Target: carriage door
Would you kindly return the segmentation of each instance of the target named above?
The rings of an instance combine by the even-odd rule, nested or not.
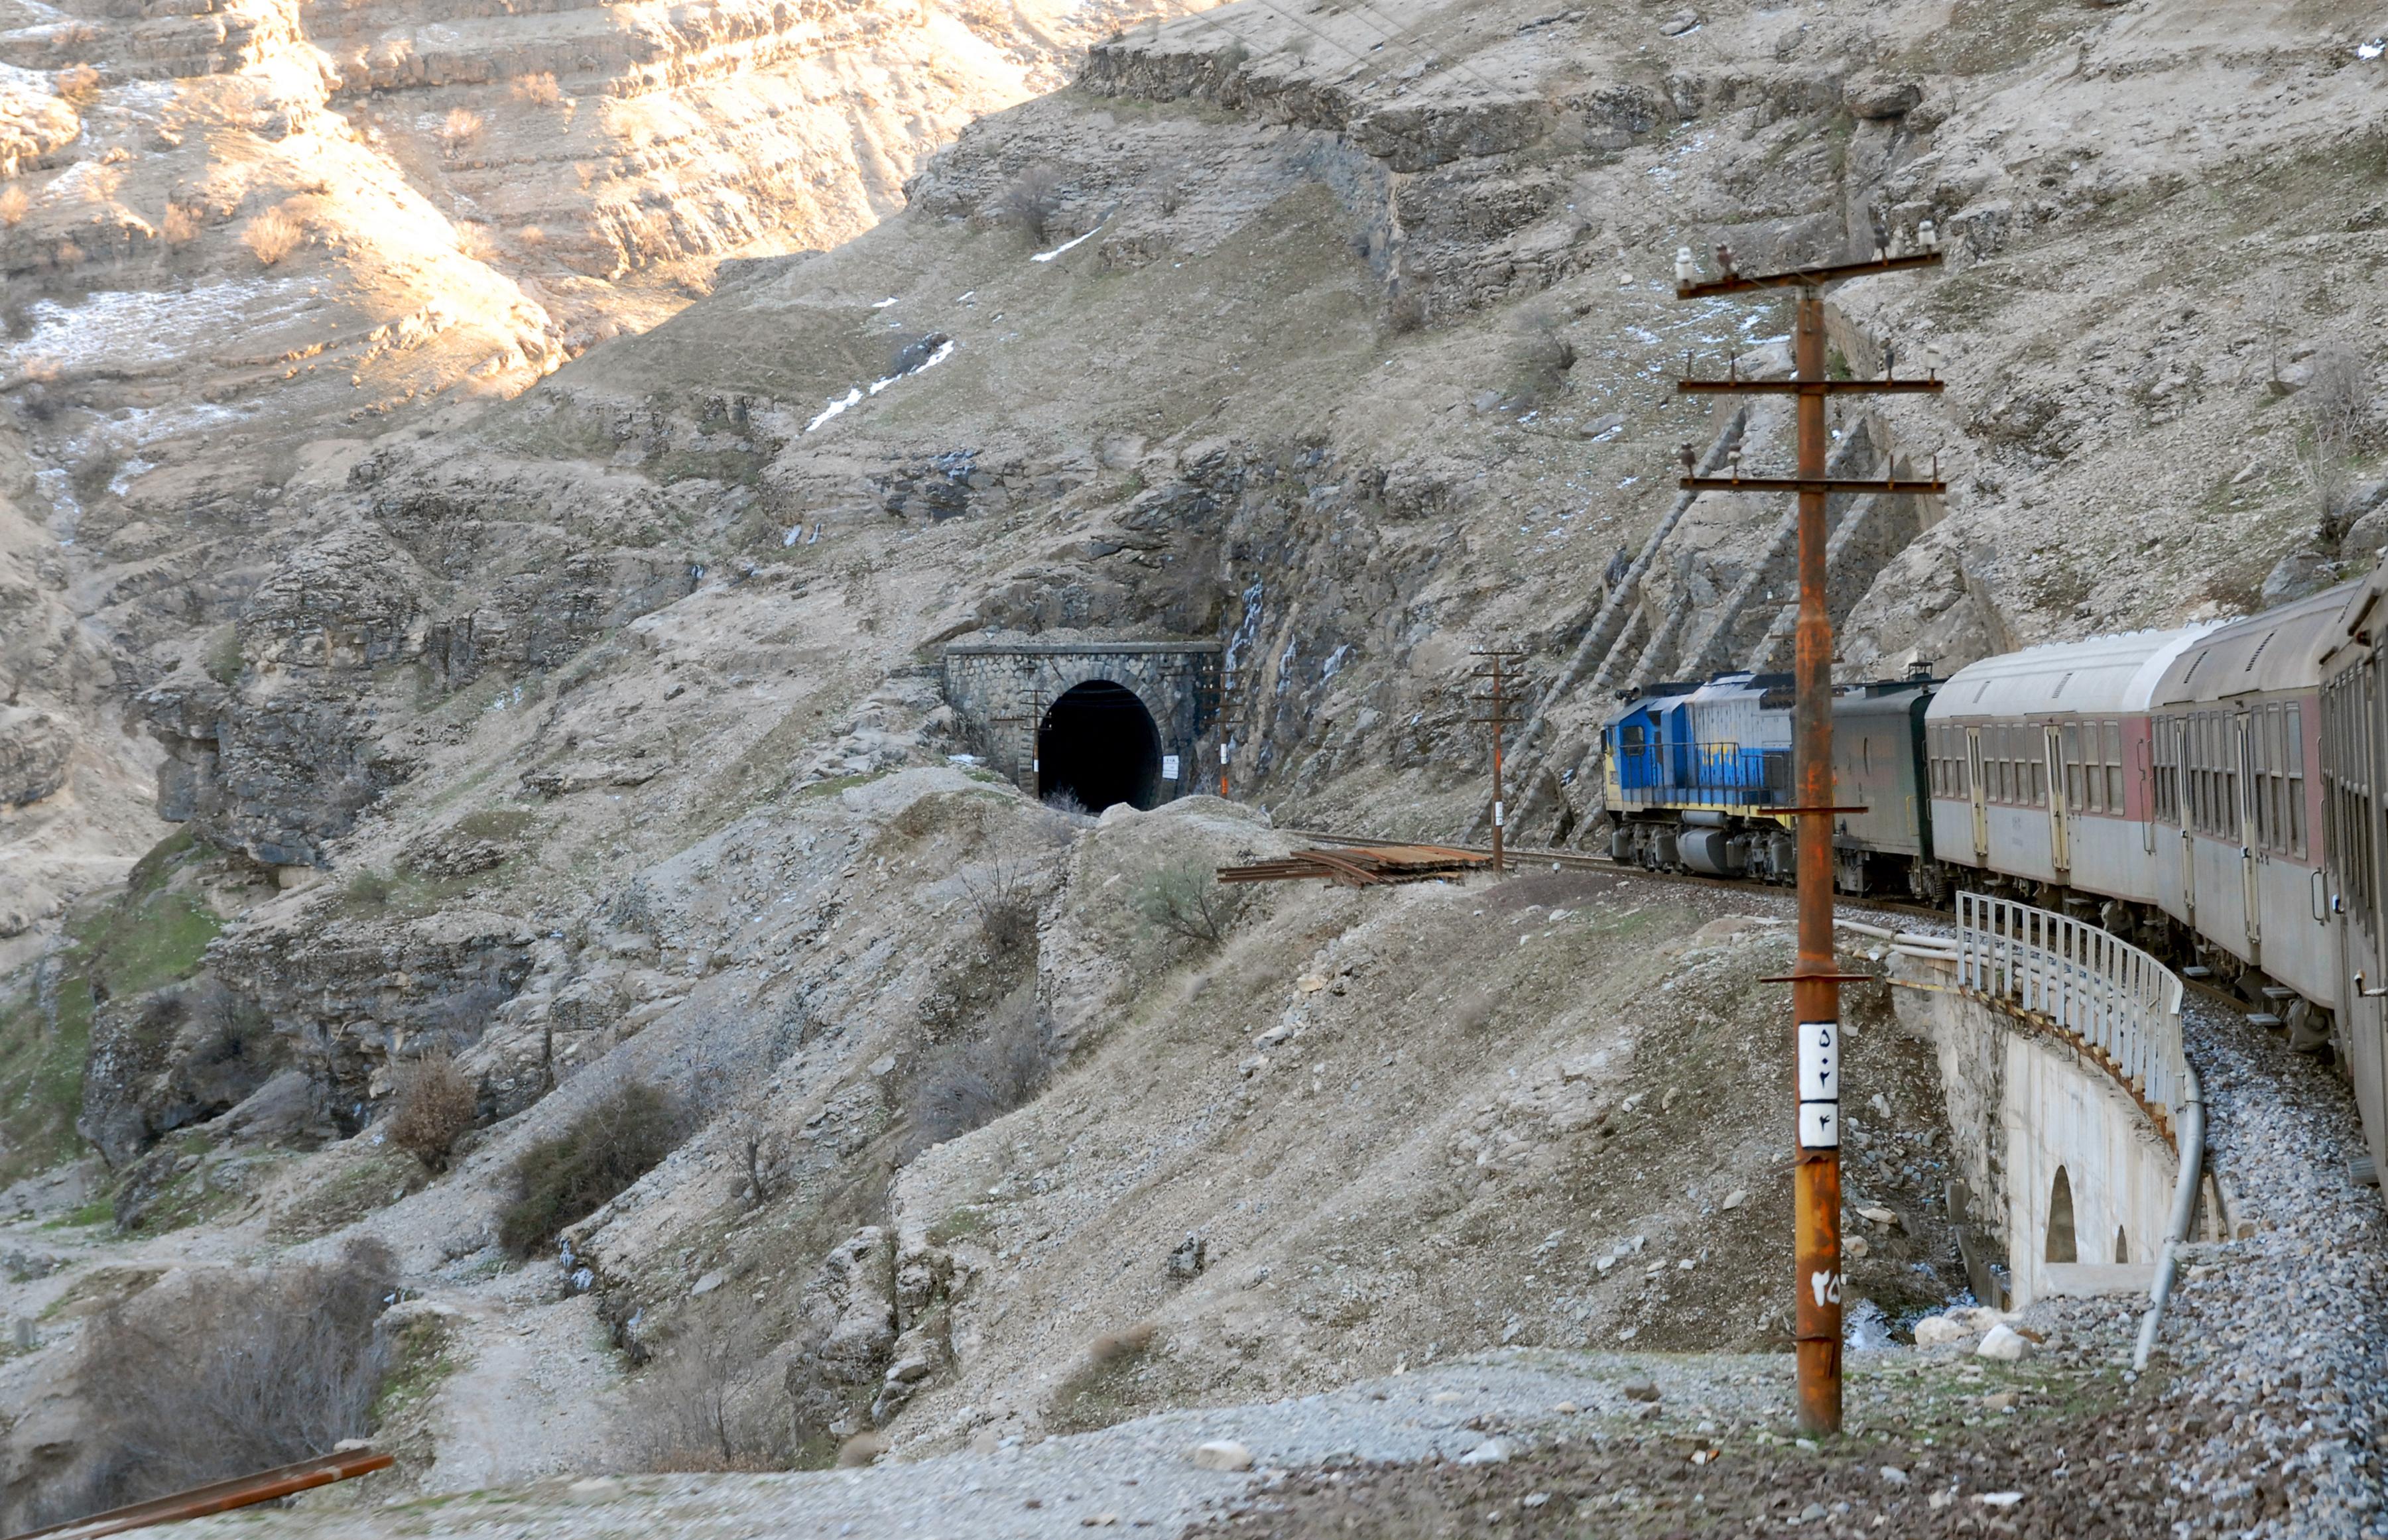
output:
[[[1975,856],[1977,863],[1987,865],[1988,851],[1986,790],[1983,770],[1981,729],[1976,726],[1965,727],[1967,784],[1971,806]]]
[[[2064,738],[2072,729],[2050,726],[2045,729],[2044,741],[2047,774],[2047,806],[2049,814],[2051,865],[2062,879],[2069,871],[2069,834],[2065,776],[2066,765]]]
[[[2204,760],[2202,756],[2204,716],[2201,714],[2177,717],[2167,726],[2173,732],[2178,791],[2175,801],[2179,823],[2179,855],[2183,921],[2194,928],[2196,915],[2195,851],[2194,828],[2203,814],[2203,794]]]
[[[2255,753],[2257,740],[2248,713],[2242,711],[2231,717],[2233,759],[2237,771],[2236,827],[2241,841],[2241,866],[2242,881],[2242,911],[2251,963],[2261,964],[2261,932],[2258,874],[2255,852],[2255,805],[2257,793]]]

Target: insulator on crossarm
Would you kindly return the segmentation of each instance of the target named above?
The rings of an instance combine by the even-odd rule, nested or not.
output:
[[[1928,218],[1920,221],[1917,227],[1917,237],[1920,247],[1926,254],[1939,251],[1939,237],[1934,221]]]
[[[1741,448],[1736,444],[1728,450],[1729,479],[1738,480],[1741,459]]]
[[[1737,276],[1733,251],[1728,244],[1720,242],[1715,248],[1716,259],[1721,274],[1727,279]]]
[[[1688,246],[1679,246],[1675,259],[1675,273],[1679,284],[1689,284],[1696,282],[1699,276],[1698,270],[1693,257],[1692,249]]]
[[[1692,444],[1684,441],[1680,447],[1679,457],[1685,476],[1690,476],[1696,473],[1697,457]]]

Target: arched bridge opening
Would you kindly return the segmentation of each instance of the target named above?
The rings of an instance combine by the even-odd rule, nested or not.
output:
[[[1216,773],[1216,730],[1220,703],[1221,644],[1197,641],[1021,641],[953,643],[943,650],[944,693],[964,741],[992,769],[1039,799],[1064,793],[1093,813],[1123,802],[1143,810],[1210,785]]]
[[[1162,758],[1159,727],[1136,692],[1110,680],[1094,680],[1073,687],[1051,705],[1039,726],[1037,756],[1039,799],[1066,796],[1089,812],[1099,812],[1121,802],[1147,811],[1161,800]]]

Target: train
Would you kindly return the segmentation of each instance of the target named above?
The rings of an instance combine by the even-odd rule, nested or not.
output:
[[[1833,704],[1835,805],[1865,810],[1835,815],[1834,877],[1838,890],[1945,906],[1961,889],[2012,897],[2092,921],[2243,1002],[2253,1020],[2283,1032],[2292,1047],[2335,1063],[2354,1085],[2373,1172],[2388,1169],[2388,566],[2252,617],[2035,647],[1978,661],[1950,674],[1836,686]],[[1610,858],[1647,867],[1784,884],[1793,880],[1794,806],[1790,675],[1741,673],[1630,689],[1602,726]]]

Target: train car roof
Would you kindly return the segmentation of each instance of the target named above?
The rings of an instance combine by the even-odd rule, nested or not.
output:
[[[1928,720],[2027,717],[2058,713],[2108,713],[2145,710],[2166,670],[2182,651],[2208,631],[2204,626],[2191,626],[2161,631],[2153,630],[2040,646],[1982,660],[1957,671],[1937,691],[1927,713]]]
[[[2388,599],[2388,562],[2382,562],[2353,585],[2354,590],[2318,659],[2318,673],[2335,673],[2368,655],[2371,643],[2370,634],[2388,612],[2382,601]]]
[[[2320,661],[2344,636],[2342,618],[2360,600],[2367,584],[2360,579],[2204,632],[2170,664],[2159,685],[2153,703],[2166,706],[2195,704],[2247,695],[2312,688],[2319,682]]]

